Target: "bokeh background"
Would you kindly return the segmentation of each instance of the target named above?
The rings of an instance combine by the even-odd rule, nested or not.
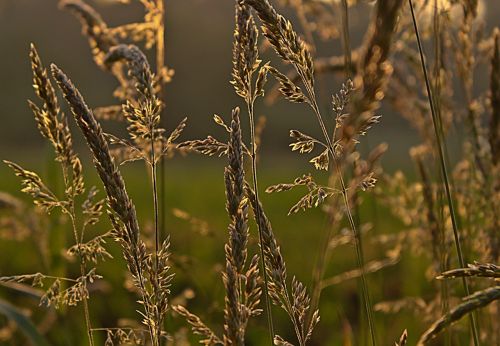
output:
[[[57,0],[0,0],[0,158],[17,162],[27,169],[35,170],[57,186],[56,164],[52,160],[51,149],[39,135],[31,112],[26,101],[34,98],[28,54],[30,42],[34,42],[45,65],[54,62],[70,76],[92,107],[116,104],[112,96],[116,83],[113,77],[94,66],[86,38],[82,37],[80,23],[70,14],[58,9]],[[226,0],[170,0],[166,2],[166,65],[176,71],[173,80],[165,87],[166,109],[162,123],[171,131],[183,117],[188,117],[188,125],[182,136],[184,140],[205,137],[208,133],[225,140],[225,132],[211,120],[214,112],[228,120],[232,107],[243,106],[230,84],[232,38],[234,21],[234,2]],[[172,250],[184,267],[178,271],[173,288],[174,296],[190,287],[194,295],[188,304],[218,330],[222,320],[223,290],[220,273],[228,219],[224,207],[223,168],[226,160],[192,155],[166,161],[166,224],[172,238]],[[300,129],[307,133],[320,133],[307,107],[279,101],[271,105],[259,102],[256,113],[267,117],[260,160],[260,187],[280,182],[287,182],[311,170],[306,159],[289,151],[289,129]],[[279,239],[290,272],[306,283],[311,280],[311,272],[326,225],[325,217],[318,209],[286,217],[289,208],[299,196],[292,192],[287,194],[263,195],[263,202]],[[359,330],[361,314],[356,279],[325,290],[321,303],[322,319],[313,343],[339,345],[346,330],[352,329],[359,337],[356,342],[363,343],[365,331]],[[385,104],[381,109],[382,123],[371,131],[361,144],[362,151],[382,142],[389,143],[389,149],[382,161],[384,169],[389,172],[403,170],[411,177],[414,173],[408,149],[419,142],[416,132]],[[136,318],[134,296],[121,287],[123,263],[118,248],[113,244],[110,250],[117,260],[105,262],[100,272],[119,286],[97,286],[90,302],[95,326],[113,326],[120,318]],[[404,296],[427,296],[433,294],[425,276],[426,261],[407,253],[399,264],[369,277],[374,302]],[[42,271],[33,253],[34,245],[24,241],[0,240],[0,276]],[[138,207],[140,217],[146,228],[151,222],[150,184],[143,164],[132,164],[123,169],[128,188]],[[107,0],[96,0],[91,2],[110,26],[141,20],[143,13],[140,4],[121,5]],[[56,335],[49,331],[50,340],[59,345],[82,345],[86,342],[74,335],[83,334],[79,308],[70,308],[55,319],[63,326]],[[392,344],[405,327],[415,330],[414,339],[425,327],[409,313],[404,318],[376,313],[377,324],[385,345]],[[396,232],[403,226],[367,196],[367,202],[361,212],[361,218],[377,219],[375,233]],[[358,45],[366,29],[372,6],[364,3],[350,13],[353,47]],[[355,267],[354,249],[347,247],[338,250],[332,257],[327,273],[332,276]],[[330,109],[330,96],[343,82],[343,76],[326,75],[319,78],[321,108]],[[210,236],[201,235],[187,222],[172,215],[172,208],[179,208],[208,223]],[[0,165],[0,189],[24,198],[19,191],[19,181],[5,165]],[[488,32],[499,23],[500,5],[497,1],[487,0],[483,18]],[[87,183],[101,186],[89,162],[89,156],[78,132],[74,131],[81,157],[86,163]],[[317,57],[343,54],[339,38],[318,45]],[[260,345],[265,335],[265,322],[263,318],[251,326],[251,344]],[[20,306],[34,306],[33,299],[20,296],[0,287],[0,296],[12,299]],[[167,331],[172,331],[185,325],[182,320],[169,318]],[[484,86],[487,80],[486,71],[478,77],[478,87]],[[276,309],[280,327],[287,328],[284,316]],[[366,257],[375,258],[380,253],[369,247]],[[123,130],[112,124],[104,124],[110,132]],[[449,147],[457,151],[462,143],[456,139]],[[264,59],[276,59],[270,50],[264,54]],[[289,336],[292,330],[281,329],[282,336]],[[47,232],[65,232],[64,226]],[[32,312],[38,319],[42,313]],[[0,327],[7,321],[0,319]],[[61,318],[65,314],[74,318]]]

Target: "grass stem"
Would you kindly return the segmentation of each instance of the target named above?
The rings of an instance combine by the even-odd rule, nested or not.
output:
[[[265,264],[265,259],[263,239],[262,231],[260,227],[261,222],[258,219],[260,214],[257,209],[255,215],[258,227],[260,251],[264,284],[264,290],[267,320],[271,339],[271,345],[274,345],[274,335],[275,337],[271,305],[268,286],[268,279]],[[255,197],[257,201],[260,201],[258,191],[257,168],[257,157],[256,138],[255,131],[254,108],[253,102],[247,100],[247,105],[250,123],[251,145],[252,176],[253,188],[255,192]],[[260,208],[259,203],[256,203],[256,208]]]
[[[463,269],[465,266],[464,256],[462,251],[459,231],[458,226],[458,222],[450,187],[450,180],[448,170],[445,161],[445,154],[439,129],[439,125],[441,122],[435,109],[431,88],[424,56],[423,48],[421,43],[419,31],[412,0],[408,0],[410,9],[417,42],[420,57],[421,65],[424,76],[429,104],[430,106],[439,157],[443,180],[445,187],[445,191],[449,209],[453,230],[455,245],[460,265]],[[479,346],[479,336],[477,323],[474,314],[470,314],[470,322],[474,345]],[[466,278],[462,278],[462,281],[466,296],[470,296],[470,291],[467,280]]]

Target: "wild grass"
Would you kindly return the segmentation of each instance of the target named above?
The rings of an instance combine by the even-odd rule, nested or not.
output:
[[[18,295],[35,296],[43,309],[58,308],[57,316],[69,316],[85,327],[85,344],[187,345],[195,341],[205,345],[325,345],[341,339],[343,344],[434,344],[498,344],[500,223],[497,213],[500,203],[500,56],[498,28],[485,34],[478,20],[478,1],[451,2],[390,0],[373,3],[367,31],[357,48],[350,35],[352,16],[359,1],[301,1],[235,0],[232,68],[227,77],[243,104],[212,118],[225,135],[178,141],[189,127],[185,118],[169,134],[165,127],[165,85],[174,75],[165,63],[165,8],[162,0],[138,0],[145,10],[142,21],[110,27],[95,9],[82,0],[62,0],[59,7],[73,13],[80,22],[96,65],[116,78],[115,104],[92,108],[65,72],[54,63],[48,72],[33,44],[29,53],[37,102],[29,101],[39,133],[49,143],[60,166],[61,187],[11,161],[4,161],[21,181],[21,191],[32,197],[33,207],[6,193],[0,193],[0,236],[25,240],[27,234],[35,239],[37,251],[29,256],[40,258],[40,268],[21,276],[5,268],[0,284]],[[219,172],[224,188],[227,230],[214,252],[213,265],[221,290],[198,286],[204,279],[194,274],[194,264],[206,269],[209,264],[197,262],[197,255],[213,249],[196,248],[192,257],[183,256],[182,245],[169,240],[179,234],[166,217],[168,209],[191,226],[195,240],[219,239],[209,220],[166,204],[166,181],[173,175],[166,175],[168,159],[194,153],[225,158],[225,168]],[[261,109],[271,116],[277,93],[291,103],[305,105],[315,120],[316,130],[289,130],[291,151],[308,157],[303,170],[292,182],[274,183],[262,190],[261,148],[269,144],[262,138],[263,122],[255,118]],[[383,130],[381,103],[390,106],[416,129],[422,141],[408,153],[416,167],[416,180],[400,172],[384,173],[380,160],[390,150],[386,143],[359,148],[374,125]],[[65,328],[62,320],[34,323],[19,308],[1,299],[0,310],[9,322],[0,328],[0,340],[15,344],[25,342],[18,330],[34,344],[47,345],[45,333]],[[318,234],[318,244],[301,244],[295,249],[291,236],[280,231],[270,202],[277,193],[288,198],[289,217],[300,221],[324,215],[323,228],[318,221],[304,231]],[[105,194],[102,198],[95,187],[88,188],[83,173],[87,172],[74,145],[72,127],[57,96],[60,91],[84,140]],[[130,303],[123,319],[108,322],[101,306],[90,302],[109,288],[126,291]],[[152,201],[146,212],[139,214],[121,171],[131,162],[142,162],[147,170],[140,176],[142,194]],[[389,272],[417,287],[416,276],[426,277],[420,296],[405,297],[400,287],[377,287],[377,276]],[[368,199],[386,207],[400,223],[396,231],[380,231],[384,224],[376,213],[365,212]],[[341,39],[343,55],[318,57],[318,40]],[[483,61],[489,68],[489,88],[481,91],[474,84],[477,65]],[[336,288],[352,280],[358,280],[360,286],[352,292],[352,301],[338,298]],[[454,161],[449,156],[449,137],[460,136],[465,146]],[[68,229],[73,238],[71,243],[62,238],[61,248],[50,246],[51,233]],[[107,282],[102,261],[113,262],[113,270],[122,275],[122,282]],[[278,4],[291,8],[303,33],[275,8]],[[322,90],[324,74],[336,75],[337,91]],[[102,128],[104,120],[123,126],[121,135],[109,134]],[[298,256],[312,258],[312,268],[292,268]],[[390,313],[406,319],[392,331]],[[118,245],[124,260],[114,259],[111,239]],[[263,63],[267,47],[272,47],[277,56]],[[470,334],[459,321],[467,315],[471,321]],[[400,264],[411,261],[416,267],[398,272]],[[351,313],[332,319],[334,308]],[[322,105],[325,92],[332,97],[328,109]],[[433,43],[434,55],[426,56],[423,48]],[[454,279],[460,278],[466,295],[462,295]],[[439,6],[458,14],[454,19]],[[206,186],[201,193],[208,198],[211,191]],[[68,308],[81,304],[81,312]],[[23,306],[12,294],[12,302]],[[106,211],[108,223],[101,222]]]

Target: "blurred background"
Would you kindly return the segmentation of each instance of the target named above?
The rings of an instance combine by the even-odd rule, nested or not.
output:
[[[30,43],[34,43],[45,65],[54,62],[68,74],[92,107],[117,104],[111,93],[117,86],[114,78],[94,65],[86,37],[82,36],[80,23],[70,14],[58,9],[58,0],[0,0],[0,158],[17,162],[27,169],[35,170],[57,186],[52,150],[38,132],[26,99],[34,99],[28,53]],[[176,71],[173,80],[165,88],[166,108],[162,122],[168,131],[172,131],[182,118],[188,117],[188,125],[180,139],[185,140],[205,137],[210,134],[225,142],[226,132],[212,121],[213,113],[229,119],[232,107],[244,106],[230,84],[232,42],[234,26],[234,2],[226,0],[168,0],[166,4],[166,65]],[[183,269],[177,272],[173,288],[174,295],[189,295],[190,307],[219,331],[222,319],[223,291],[220,273],[228,220],[225,211],[223,176],[224,158],[217,159],[191,155],[166,161],[166,226],[172,237],[172,250]],[[258,101],[256,114],[266,116],[267,121],[262,140],[260,179],[261,188],[281,182],[288,182],[312,170],[305,157],[289,152],[289,130],[297,129],[313,135],[321,133],[308,108],[279,99],[274,104]],[[306,283],[311,281],[311,272],[326,224],[326,217],[317,209],[287,217],[288,210],[301,193],[292,192],[287,194],[262,195],[262,199],[282,247],[290,273]],[[351,280],[327,289],[320,304],[322,320],[315,335],[314,345],[339,345],[344,334],[352,330],[361,337],[355,344],[361,344],[367,330],[359,330],[360,316],[357,281]],[[413,165],[407,150],[419,142],[417,132],[386,104],[379,111],[383,119],[360,144],[363,152],[382,142],[388,143],[389,149],[381,161],[386,172],[402,170],[413,176]],[[369,277],[374,302],[401,296],[424,296],[433,294],[425,276],[426,263],[409,254],[397,265]],[[95,288],[90,303],[94,326],[113,326],[122,318],[136,319],[134,295],[119,287],[104,284]],[[0,241],[0,276],[42,271],[33,254],[34,246],[11,239]],[[127,184],[146,229],[152,225],[150,186],[145,167],[139,163],[123,167]],[[142,20],[143,9],[137,0],[125,5],[105,0],[89,1],[110,27]],[[376,318],[383,345],[393,344],[404,328],[413,328],[413,339],[425,328],[409,314],[404,317],[377,313]],[[403,225],[367,196],[360,217],[377,221],[375,232],[397,232]],[[371,15],[372,5],[363,2],[351,10],[350,21],[353,48],[361,42]],[[327,271],[328,275],[335,275],[355,267],[354,249],[346,246],[333,254]],[[338,90],[344,80],[342,74],[319,76],[321,108],[328,112],[332,93]],[[84,340],[75,338],[71,330],[83,331],[78,322],[53,316],[69,329],[56,335],[48,334],[55,345],[85,345]],[[110,250],[118,261],[106,261],[99,273],[117,283],[123,280],[121,254],[114,243]],[[27,200],[19,191],[19,181],[5,165],[0,165],[0,189]],[[87,185],[102,186],[89,162],[89,155],[80,135],[71,123],[81,157],[85,162]],[[500,17],[500,2],[483,1],[482,17],[488,34]],[[339,37],[318,44],[316,56],[342,55],[342,47]],[[171,213],[175,207],[205,222],[209,235],[202,235],[187,222]],[[266,332],[265,318],[251,326],[251,345],[261,345]],[[15,300],[18,306],[37,305],[31,300],[0,287],[0,296]],[[282,336],[290,336],[284,316],[276,309]],[[182,320],[169,318],[167,332],[186,325]],[[483,88],[489,81],[485,70],[477,75],[477,88]],[[60,314],[80,317],[80,308],[70,308]],[[106,130],[116,132],[124,130],[111,123],[104,123]],[[262,59],[276,60],[274,52],[267,48]],[[378,257],[377,249],[368,248],[367,257]],[[450,144],[452,151],[460,149],[461,143],[456,140]],[[279,9],[286,15],[297,21],[289,9]],[[319,179],[326,181],[327,173],[318,173]],[[340,13],[334,13],[340,29]],[[244,136],[248,133],[243,113]],[[52,229],[47,232],[64,232],[64,229]],[[38,319],[41,314],[34,309],[33,313]],[[62,108],[67,112],[67,105],[61,101]],[[0,319],[0,327],[7,321]]]

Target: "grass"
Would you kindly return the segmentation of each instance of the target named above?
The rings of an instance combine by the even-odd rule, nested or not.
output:
[[[117,80],[116,104],[96,108],[86,102],[84,94],[55,63],[45,68],[33,44],[30,53],[36,102],[29,102],[38,130],[51,150],[57,164],[32,162],[33,169],[5,160],[34,205],[17,197],[16,193],[0,193],[2,249],[21,259],[0,276],[1,289],[12,303],[4,303],[1,341],[15,345],[26,336],[36,344],[103,344],[182,345],[197,342],[208,345],[273,344],[277,345],[354,344],[450,344],[498,342],[498,253],[499,159],[495,144],[500,136],[498,77],[500,69],[498,29],[489,34],[488,43],[477,45],[472,38],[480,32],[477,0],[448,6],[450,11],[463,11],[452,20],[434,3],[433,18],[419,31],[418,20],[433,4],[399,0],[378,1],[373,7],[370,23],[360,46],[355,49],[350,37],[351,6],[347,1],[318,4],[308,2],[291,4],[305,36],[268,0],[236,0],[231,82],[243,105],[213,118],[223,135],[188,140],[189,123],[185,118],[175,127],[170,124],[164,96],[173,73],[165,64],[165,9],[162,0],[140,0],[145,14],[140,21],[111,28],[96,10],[81,0],[63,0],[60,7],[73,13],[80,22],[97,66]],[[286,101],[306,105],[318,126],[311,134],[289,128],[290,149],[302,158],[270,161],[262,138],[263,122],[255,119],[260,107],[272,114],[273,106],[255,101],[266,98],[272,83]],[[385,172],[380,161],[388,149],[386,144],[369,145],[365,137],[379,121],[382,102],[389,104],[417,130],[422,142],[409,151],[418,173]],[[339,13],[338,38],[343,40],[344,57],[316,58],[314,40],[321,38],[333,13]],[[325,90],[332,95],[330,110],[324,106],[319,77],[327,72],[346,75],[337,91]],[[488,57],[490,89],[474,92],[475,63],[483,55]],[[462,133],[464,146],[454,162],[448,157],[447,138],[457,136],[453,128],[470,125],[473,131]],[[422,40],[434,40],[434,82],[428,74]],[[268,63],[261,60],[262,41],[277,53]],[[101,125],[106,120],[123,127],[119,135],[107,133]],[[72,139],[77,133],[85,140],[85,148],[75,147]],[[455,102],[457,88],[465,93],[465,106]],[[456,287],[456,276],[465,284],[465,298]],[[471,332],[463,328],[463,316],[471,318]],[[147,51],[154,50],[155,64],[149,63]],[[26,307],[32,315],[23,317],[19,307]],[[196,152],[209,158],[190,158]],[[248,117],[248,133],[241,124]],[[89,183],[103,187],[101,193]],[[68,126],[71,117],[77,127]],[[451,82],[456,75],[458,88]]]

